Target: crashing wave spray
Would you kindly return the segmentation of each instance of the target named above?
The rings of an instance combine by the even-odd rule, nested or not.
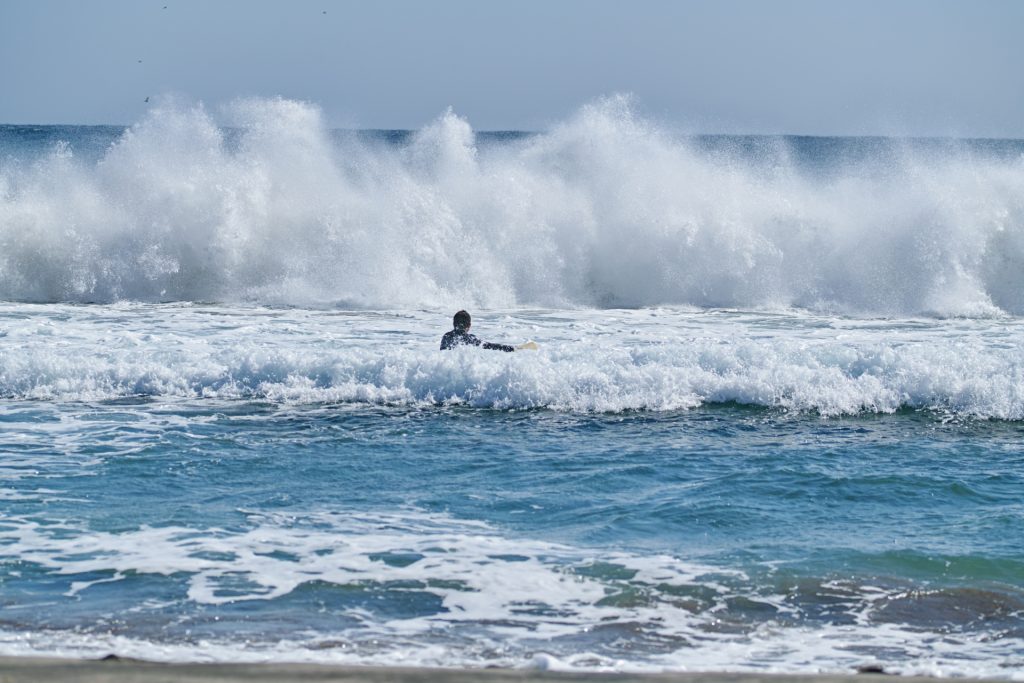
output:
[[[756,151],[702,148],[698,139],[674,136],[637,116],[623,97],[586,105],[573,118],[542,134],[482,146],[466,121],[449,111],[401,144],[375,144],[331,135],[316,106],[285,100],[245,100],[231,106],[223,129],[202,106],[161,105],[122,135],[97,164],[73,158],[73,141],[33,164],[0,166],[0,298],[18,301],[233,301],[384,308],[475,306],[632,307],[664,304],[748,308],[799,308],[866,315],[991,315],[1024,313],[1024,159],[986,157],[964,149],[927,154],[915,149],[837,164],[835,171],[821,174],[800,165],[785,138],[762,142]]]

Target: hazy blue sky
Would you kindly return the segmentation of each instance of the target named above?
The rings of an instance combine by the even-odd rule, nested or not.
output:
[[[133,123],[144,113],[144,98],[170,92],[204,102],[212,109],[239,96],[281,96],[316,102],[333,125],[385,128],[418,128],[451,105],[477,129],[543,129],[599,95],[633,92],[642,112],[692,131],[830,134],[921,134],[1024,137],[1024,0],[726,0],[691,2],[683,0],[376,0],[361,2],[307,0],[0,0],[0,123]]]

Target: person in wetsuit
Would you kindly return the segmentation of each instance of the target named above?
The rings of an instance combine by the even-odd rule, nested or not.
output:
[[[448,350],[462,345],[481,346],[485,349],[511,352],[515,350],[514,346],[485,342],[468,332],[471,326],[471,315],[463,309],[454,314],[453,323],[454,329],[444,334],[441,341],[440,350]]]

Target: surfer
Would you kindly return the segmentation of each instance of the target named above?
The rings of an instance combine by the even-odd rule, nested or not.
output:
[[[440,350],[448,350],[462,345],[481,346],[485,349],[509,352],[516,351],[514,346],[481,341],[474,335],[469,333],[471,325],[471,316],[466,310],[460,310],[453,316],[453,325],[454,329],[444,334],[441,341]]]

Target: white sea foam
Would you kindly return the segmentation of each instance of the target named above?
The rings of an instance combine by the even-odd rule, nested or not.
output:
[[[480,335],[500,341],[541,340],[541,351],[508,354],[468,349],[439,353],[438,337],[450,324],[447,315],[413,312],[390,314],[169,305],[45,306],[0,306],[0,322],[9,328],[0,341],[0,396],[10,399],[93,401],[131,397],[264,400],[289,404],[328,403],[415,405],[458,405],[502,409],[543,408],[575,412],[642,410],[669,411],[728,402],[829,415],[891,412],[904,408],[926,409],[942,415],[1010,420],[1024,420],[1024,326],[1013,320],[946,320],[870,321],[809,316],[805,313],[771,314],[681,311],[660,309],[568,312],[522,311],[478,316]]]
[[[385,595],[434,594],[441,605],[427,614],[403,616],[356,605],[347,611],[359,626],[334,632],[272,633],[263,638],[191,638],[123,636],[101,629],[0,631],[0,653],[93,656],[109,653],[168,661],[314,661],[359,664],[470,666],[497,665],[590,670],[848,671],[877,654],[890,670],[943,675],[1014,676],[1013,659],[1024,644],[1012,637],[992,638],[989,633],[939,634],[916,626],[868,619],[787,626],[785,618],[744,625],[730,611],[730,602],[738,599],[799,618],[800,605],[789,596],[765,594],[741,572],[717,569],[675,557],[602,551],[597,559],[586,549],[507,536],[486,524],[411,509],[383,514],[359,511],[265,514],[251,513],[245,529],[166,527],[100,533],[76,525],[11,516],[0,527],[0,555],[48,571],[51,581],[69,580],[68,598],[81,597],[96,586],[149,574],[187,578],[186,595],[171,598],[209,606],[242,601],[274,601],[311,582]],[[618,630],[614,638],[638,639],[628,661],[589,651],[591,634]],[[854,588],[848,596],[850,613],[868,612],[887,592],[867,586]],[[140,605],[135,611],[161,610],[163,605]],[[616,601],[614,596],[631,592],[637,597]],[[558,639],[571,639],[564,653]]]
[[[757,152],[711,153],[636,116],[625,98],[609,98],[584,107],[567,121],[528,139],[481,146],[467,121],[448,111],[401,146],[333,140],[316,106],[284,100],[246,100],[215,118],[202,107],[163,102],[123,135],[98,164],[79,163],[68,144],[33,165],[0,166],[0,299],[23,301],[250,301],[304,305],[327,302],[374,308],[554,306],[558,307],[684,305],[750,308],[797,307],[862,314],[983,316],[1024,312],[1024,160],[993,158],[966,150],[926,153],[916,149],[838,164],[837,172],[819,172],[795,162],[784,140],[763,143]]]

